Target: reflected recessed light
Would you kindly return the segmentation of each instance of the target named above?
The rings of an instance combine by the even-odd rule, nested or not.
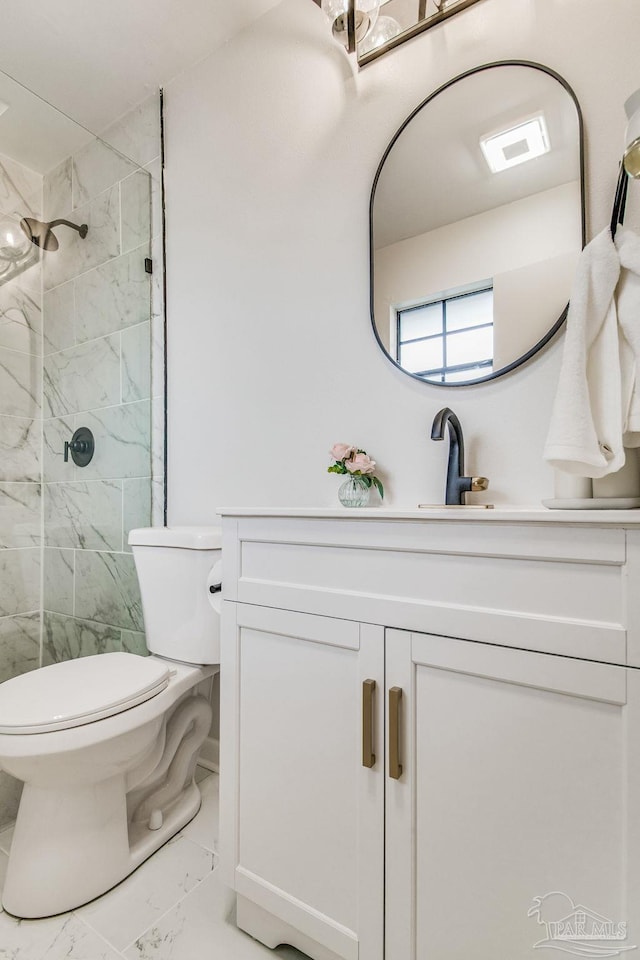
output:
[[[480,145],[490,170],[495,173],[509,168],[549,152],[549,141],[544,117],[540,115],[508,129],[480,139]]]
[[[9,105],[1,101],[0,102],[0,115],[1,115],[6,111],[9,109]]]

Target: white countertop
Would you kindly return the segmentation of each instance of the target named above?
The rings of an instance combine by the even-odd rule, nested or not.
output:
[[[513,505],[497,506],[492,509],[485,509],[474,506],[456,507],[435,506],[424,509],[376,508],[345,508],[338,505],[334,507],[315,508],[285,507],[228,507],[218,508],[217,512],[221,517],[291,518],[396,521],[429,521],[499,523],[560,523],[565,524],[634,527],[640,524],[640,509],[622,510],[554,510],[541,506]]]

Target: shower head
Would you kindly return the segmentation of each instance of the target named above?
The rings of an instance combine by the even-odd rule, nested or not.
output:
[[[20,225],[24,233],[35,246],[47,251],[56,251],[59,247],[59,241],[53,233],[51,228],[61,225],[65,225],[77,231],[82,239],[86,238],[88,231],[88,224],[78,225],[65,219],[57,219],[48,223],[40,221],[34,218],[26,217],[20,221]]]

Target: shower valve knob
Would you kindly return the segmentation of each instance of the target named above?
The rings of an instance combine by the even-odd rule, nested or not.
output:
[[[65,441],[64,448],[64,461],[68,462],[70,453],[72,459],[76,466],[83,467],[87,465],[93,457],[95,449],[95,443],[93,435],[90,429],[85,427],[80,427],[74,433],[70,441]]]

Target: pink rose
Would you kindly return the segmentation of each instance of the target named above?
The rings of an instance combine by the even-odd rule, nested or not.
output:
[[[340,443],[335,443],[329,454],[337,461],[341,461],[351,456],[357,450],[353,446]]]
[[[360,453],[356,453],[354,457],[345,463],[347,470],[352,473],[359,471],[364,475],[373,473],[377,463],[366,454]]]

